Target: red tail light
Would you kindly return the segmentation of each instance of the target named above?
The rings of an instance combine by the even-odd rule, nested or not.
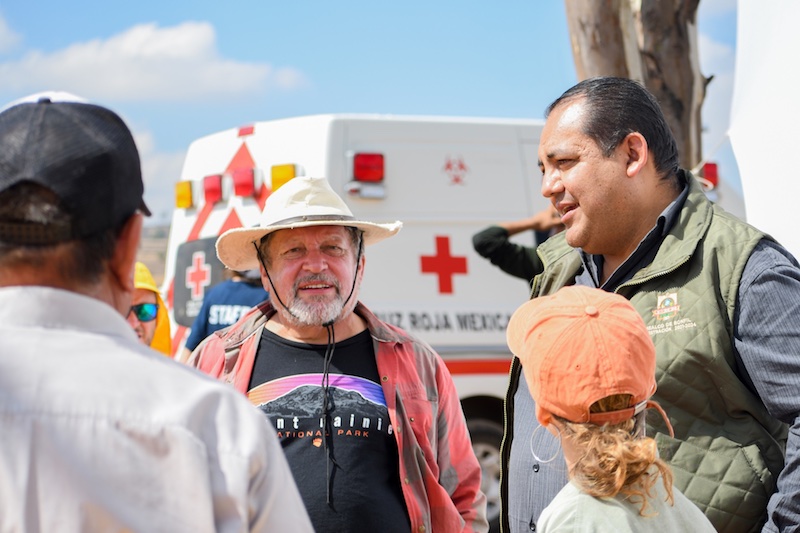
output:
[[[353,180],[360,182],[369,182],[371,183],[382,182],[384,178],[384,158],[383,154],[357,153],[354,157],[354,173]]]
[[[703,177],[715,188],[717,187],[719,180],[718,171],[718,167],[717,163],[712,163],[708,162],[703,165]]]

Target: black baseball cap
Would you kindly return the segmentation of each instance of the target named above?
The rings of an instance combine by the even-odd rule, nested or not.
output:
[[[20,183],[31,182],[45,187],[56,194],[73,219],[72,227],[57,230],[24,223],[0,223],[0,240],[19,243],[49,244],[86,237],[119,226],[138,210],[147,216],[151,214],[143,199],[144,190],[139,155],[132,134],[121,118],[110,110],[67,93],[48,92],[34,94],[11,103],[0,112],[0,192]]]

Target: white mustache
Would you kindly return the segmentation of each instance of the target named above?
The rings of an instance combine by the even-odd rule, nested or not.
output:
[[[339,295],[340,293],[340,284],[334,277],[322,274],[313,274],[297,280],[296,281],[293,286],[293,292],[296,297],[300,287],[300,285],[309,283],[320,282],[334,287]]]

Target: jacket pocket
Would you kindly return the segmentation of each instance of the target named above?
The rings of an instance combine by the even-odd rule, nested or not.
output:
[[[724,437],[692,437],[687,441],[680,441],[658,432],[655,436],[660,456],[672,466],[674,477],[674,485],[703,511],[718,531],[759,531],[766,520],[767,503],[776,486],[774,477],[768,468],[757,445],[742,446]]]

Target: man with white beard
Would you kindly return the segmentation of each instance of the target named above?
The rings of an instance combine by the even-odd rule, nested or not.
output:
[[[217,255],[228,268],[239,270],[260,269],[262,280],[271,297],[230,327],[210,335],[193,352],[189,364],[231,384],[264,411],[279,437],[316,531],[487,531],[485,495],[480,491],[481,470],[473,451],[461,406],[450,375],[440,357],[429,346],[400,329],[381,321],[357,300],[365,265],[364,248],[399,232],[402,223],[380,224],[357,220],[324,178],[296,177],[268,197],[259,227],[228,230],[217,241]]]

